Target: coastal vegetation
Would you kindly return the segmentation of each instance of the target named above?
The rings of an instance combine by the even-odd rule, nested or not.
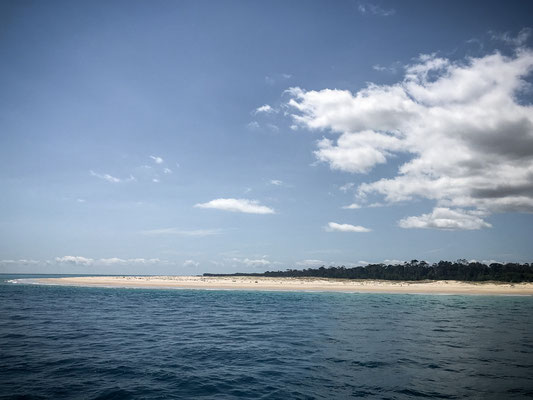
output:
[[[430,264],[424,261],[414,260],[400,264],[386,264],[382,263],[356,267],[336,266],[302,269],[290,269],[275,271],[267,271],[263,273],[249,273],[219,274],[205,273],[204,276],[253,276],[276,277],[306,277],[348,279],[362,279],[406,281],[437,280],[482,281],[519,282],[533,282],[533,264],[527,263],[493,263],[487,264],[475,261],[458,260],[454,262],[446,261]]]

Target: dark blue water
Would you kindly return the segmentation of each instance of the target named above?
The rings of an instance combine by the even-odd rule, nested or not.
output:
[[[297,399],[312,398],[337,399],[357,397],[375,399],[443,398],[507,399],[533,397],[533,297],[451,296],[272,292],[116,289],[63,287],[0,283],[0,398],[139,399],[207,398],[226,399]],[[5,274],[0,280],[13,279]]]

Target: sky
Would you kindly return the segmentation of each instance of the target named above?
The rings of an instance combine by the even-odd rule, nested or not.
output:
[[[467,259],[489,262],[533,262],[533,208],[533,3],[525,1],[290,1],[7,1],[0,3],[0,272],[131,274],[200,274],[206,272],[250,272],[331,265],[360,266],[368,263]]]

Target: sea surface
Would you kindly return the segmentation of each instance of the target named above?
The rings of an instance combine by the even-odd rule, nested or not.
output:
[[[7,281],[26,276],[0,275],[0,399],[333,399],[356,398],[379,399],[508,399],[533,398],[533,297],[329,293],[87,288],[16,284]]]

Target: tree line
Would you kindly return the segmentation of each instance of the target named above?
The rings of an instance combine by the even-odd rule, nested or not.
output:
[[[263,273],[248,273],[220,274],[204,273],[203,276],[253,276],[276,277],[311,277],[345,279],[366,279],[411,281],[430,280],[488,281],[517,282],[533,282],[533,264],[525,263],[496,263],[486,264],[475,261],[458,260],[454,262],[446,261],[430,264],[424,261],[413,260],[402,264],[373,264],[348,268],[344,266],[323,266],[319,268],[297,269],[287,269],[283,271],[267,271]]]

